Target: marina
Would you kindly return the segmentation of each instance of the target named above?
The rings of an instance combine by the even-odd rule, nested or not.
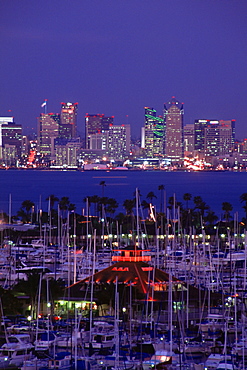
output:
[[[125,235],[98,235],[95,230],[94,234],[84,239],[82,247],[77,247],[64,238],[62,245],[49,243],[49,229],[46,238],[15,242],[4,239],[1,250],[1,285],[3,289],[12,289],[22,282],[38,277],[35,302],[30,310],[23,299],[23,315],[21,319],[10,317],[2,325],[6,343],[1,346],[1,357],[0,368],[37,369],[158,369],[246,369],[246,363],[246,242],[247,234],[230,234],[222,236],[201,234],[184,235],[176,232],[169,234],[144,235],[141,223],[133,234]],[[63,296],[59,296],[52,300],[49,284],[58,279],[64,283]],[[19,338],[27,341],[24,348],[19,343]],[[4,316],[8,318],[7,313],[3,312]]]
[[[147,209],[139,189],[135,189],[133,201],[124,202],[126,215],[119,217],[108,212],[107,203],[99,203],[101,198],[97,196],[86,197],[83,202],[84,207],[81,215],[71,207],[67,197],[66,207],[54,196],[48,197],[48,201],[33,206],[34,212],[22,215],[29,218],[29,222],[15,222],[13,196],[9,197],[8,211],[12,213],[11,222],[1,224],[0,272],[1,304],[1,355],[0,368],[40,370],[47,369],[97,369],[101,370],[120,369],[144,370],[153,368],[170,370],[181,369],[201,370],[234,369],[247,369],[246,337],[247,333],[246,298],[246,253],[247,237],[244,220],[235,212],[232,216],[224,214],[210,223],[200,207],[203,202],[200,196],[194,198],[194,209],[187,200],[185,206],[178,202],[176,193],[171,197],[164,191],[158,199],[151,192]],[[24,348],[18,343],[22,335],[26,342]],[[51,206],[52,197],[59,207]],[[7,305],[7,293],[13,305]],[[39,208],[42,204],[48,210]],[[108,190],[96,188],[100,192]]]

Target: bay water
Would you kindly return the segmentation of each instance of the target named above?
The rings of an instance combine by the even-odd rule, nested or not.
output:
[[[76,212],[80,214],[85,206],[84,199],[88,196],[97,195],[115,198],[119,204],[117,212],[125,212],[122,204],[125,199],[133,199],[136,187],[140,191],[141,199],[146,199],[147,194],[152,191],[156,196],[153,201],[159,211],[161,193],[158,189],[159,185],[164,185],[165,189],[165,194],[167,199],[175,194],[177,200],[185,204],[183,200],[183,194],[188,193],[192,194],[192,199],[189,203],[189,207],[193,207],[193,197],[200,196],[220,218],[222,214],[222,203],[227,202],[231,203],[233,207],[232,215],[238,212],[239,219],[244,216],[243,204],[240,201],[240,195],[247,192],[247,172],[225,172],[221,171],[213,172],[175,172],[153,171],[86,171],[82,172],[78,171],[54,171],[32,170],[2,170],[0,173],[0,210],[8,213],[9,207],[9,199],[11,198],[12,215],[15,215],[20,208],[23,200],[30,200],[34,202],[37,208],[41,207],[45,212],[48,208],[48,201],[46,200],[49,195],[53,194],[59,198],[65,196],[69,197],[70,201],[76,205]],[[103,180],[106,186],[99,185]]]

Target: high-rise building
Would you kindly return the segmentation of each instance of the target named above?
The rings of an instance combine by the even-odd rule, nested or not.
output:
[[[129,153],[130,151],[130,125],[128,124],[122,125],[110,125],[109,128],[109,143],[108,147],[109,155],[110,158],[116,160],[124,160]]]
[[[12,166],[16,167],[18,162],[18,158],[16,146],[14,145],[7,144],[3,147],[2,152],[2,160],[3,164],[7,167]]]
[[[186,124],[184,127],[184,152],[191,153],[194,151],[194,136],[195,138],[194,131],[194,124]]]
[[[194,138],[195,142],[194,146],[195,150],[200,152],[204,151],[205,139],[205,128],[210,122],[210,120],[203,119],[199,119],[194,121]]]
[[[199,152],[203,153],[208,156],[214,156],[219,155],[226,154],[232,151],[235,141],[235,120],[216,120],[200,119],[194,121],[195,139],[195,150]]]
[[[78,103],[74,103],[68,102],[66,103],[61,103],[60,127],[60,131],[59,136],[68,139],[75,138],[77,135],[77,117]]]
[[[90,147],[90,139],[91,135],[93,135],[97,133],[101,133],[108,130],[110,125],[113,124],[114,118],[114,116],[110,117],[105,117],[105,115],[103,114],[86,114],[85,119],[85,124],[86,136],[85,134],[86,140],[86,148],[89,149]]]
[[[164,111],[165,133],[165,156],[170,159],[174,162],[181,162],[184,156],[183,137],[183,113],[184,115],[183,103],[181,103],[173,96],[171,100],[164,104]]]
[[[8,145],[11,146],[15,146],[17,158],[21,158],[22,138],[22,125],[21,125],[14,123],[14,118],[12,117],[0,117],[0,142],[1,152],[4,147]]]
[[[221,120],[219,121],[221,126],[227,127],[231,129],[232,146],[234,146],[235,142],[235,123],[236,123],[235,119],[231,120]]]
[[[38,131],[37,129],[38,137],[38,149],[41,154],[47,155],[52,157],[55,156],[55,143],[54,145],[55,140],[59,135],[60,115],[51,113],[45,114],[42,113],[38,119]]]
[[[56,166],[63,167],[76,167],[78,164],[78,160],[80,152],[81,146],[81,144],[79,140],[73,140],[64,145],[56,145]]]
[[[144,141],[142,138],[142,146],[144,144],[145,152],[146,156],[152,158],[162,156],[164,153],[164,118],[155,116],[157,111],[149,107],[145,107],[145,113],[144,130],[142,131],[144,134]]]
[[[90,143],[89,144],[89,149],[96,150],[106,150],[108,149],[109,141],[109,130],[105,130],[107,131],[99,132],[90,135],[89,138]]]
[[[204,151],[206,156],[218,156],[228,154],[233,151],[234,143],[234,139],[233,137],[235,133],[235,121],[233,121],[233,128],[232,125],[232,121],[230,120],[226,121],[222,120],[216,120],[214,121],[210,121],[205,128],[205,136]]]

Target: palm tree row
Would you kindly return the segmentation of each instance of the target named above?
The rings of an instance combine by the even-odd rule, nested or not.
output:
[[[203,226],[207,227],[215,225],[219,218],[206,202],[199,196],[193,196],[189,193],[184,193],[183,198],[184,204],[176,199],[175,195],[168,198],[166,205],[165,186],[161,185],[157,188],[160,193],[160,205],[155,210],[156,217],[158,221],[162,219],[162,222],[169,222],[169,218],[176,218],[174,213],[179,211],[179,215],[181,222],[181,227],[188,231],[190,227],[199,228]],[[134,216],[136,205],[136,193],[138,195],[142,210],[142,218],[149,220],[150,212],[150,206],[157,197],[153,191],[149,192],[143,200],[139,190],[133,193],[133,198],[123,200],[122,206],[125,210],[125,214],[121,213],[113,217],[119,205],[116,199],[104,196],[92,195],[88,196],[83,199],[85,205],[84,212],[84,218],[88,215],[93,215],[100,218],[104,217],[112,222],[114,220],[125,223],[129,223],[129,218]],[[48,203],[48,212],[41,212],[38,208],[35,212],[35,203],[30,200],[23,200],[21,207],[14,219],[16,218],[26,223],[37,223],[42,214],[42,222],[49,222],[49,219],[55,225],[59,216],[65,221],[68,216],[76,211],[76,205],[70,202],[69,197],[64,196],[60,199],[52,194],[45,199]],[[221,224],[223,221],[226,227],[230,227],[233,219],[232,211],[234,207],[228,202],[223,202],[222,207]],[[245,218],[242,220],[245,226],[247,219],[247,193],[243,193],[240,197],[240,201],[245,212]],[[83,216],[76,214],[76,217],[79,223]],[[99,184],[102,186],[102,195],[106,183]],[[9,216],[5,215],[6,221]]]

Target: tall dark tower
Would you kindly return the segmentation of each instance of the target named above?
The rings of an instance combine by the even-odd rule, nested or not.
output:
[[[173,96],[171,100],[164,104],[164,111],[165,133],[165,156],[169,158],[174,162],[181,162],[184,156],[183,139],[183,113],[184,115],[183,103],[181,103]]]
[[[68,139],[75,138],[77,135],[77,117],[78,103],[72,103],[68,102],[66,103],[61,103],[60,128],[60,136],[65,138]]]

